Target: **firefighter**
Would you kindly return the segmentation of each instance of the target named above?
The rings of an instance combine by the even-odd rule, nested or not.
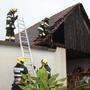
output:
[[[39,33],[39,37],[44,37],[48,34],[49,22],[49,18],[46,17],[45,19],[41,21],[40,26],[38,28]]]
[[[42,65],[41,65],[40,69],[44,67],[47,71],[48,75],[48,80],[51,76],[51,69],[48,64],[48,59],[44,58],[46,59],[42,59],[41,62]]]
[[[24,61],[25,63],[26,59],[25,57],[20,57],[18,58],[17,59],[17,63],[15,67],[14,68],[14,83],[12,85],[12,89],[10,90],[21,90],[21,88],[17,85],[19,85],[22,78],[22,74],[27,74],[28,72],[27,68],[24,66]]]
[[[18,17],[18,15],[15,16],[15,14],[17,11],[17,9],[15,8],[11,8],[9,12],[7,13],[6,22],[6,41],[12,40],[10,41],[14,42],[15,41],[15,37],[14,33],[15,25],[14,24],[16,20]]]

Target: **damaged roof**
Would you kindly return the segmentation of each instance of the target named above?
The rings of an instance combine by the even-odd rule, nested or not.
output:
[[[38,32],[37,28],[40,24],[40,22],[39,22],[27,29],[29,39],[31,46],[36,47],[34,46],[40,47],[38,46],[46,47],[50,48],[63,47],[67,49],[70,49],[79,51],[87,53],[90,53],[90,47],[89,49],[90,43],[87,42],[90,41],[90,21],[88,17],[82,4],[80,3],[77,4],[72,6],[54,15],[50,17],[49,25],[50,25],[49,31],[50,33],[44,38],[38,38],[39,33]],[[18,39],[16,35],[16,42],[18,42]]]
[[[40,24],[40,22],[39,22],[27,29],[28,37],[29,37],[29,41],[31,45],[31,47],[37,47],[37,48],[42,46],[43,48],[45,47],[50,48],[63,47],[67,49],[76,50],[81,52],[90,53],[90,47],[89,49],[90,43],[87,41],[90,41],[90,21],[86,13],[82,4],[80,3],[77,4],[72,6],[50,17],[49,25],[50,25],[49,33],[50,32],[45,38],[38,38],[39,33],[37,29],[37,28]],[[19,44],[19,41],[18,34],[14,37],[16,37],[15,43],[18,44]]]
[[[76,4],[76,5],[70,7],[52,16],[51,15],[49,22],[51,34],[52,33],[56,32],[54,31],[57,30],[58,26],[57,28],[58,25],[57,25],[59,21],[59,25],[64,22],[63,19],[64,21],[64,17],[65,19],[68,15],[72,10],[72,9],[78,5],[80,4]],[[27,31],[29,39],[31,46],[36,46],[35,41],[38,42],[37,38],[38,38],[39,33],[37,29],[37,28],[40,24],[40,22],[39,22],[34,25],[28,28]],[[18,35],[16,35],[16,42],[17,44],[19,40],[18,39]],[[43,39],[39,40],[42,41],[43,41]],[[47,36],[47,38],[48,38],[48,37]],[[45,40],[45,42],[46,42],[46,41]],[[62,46],[63,46],[63,45],[62,44]],[[44,45],[44,47],[45,47],[45,46]]]

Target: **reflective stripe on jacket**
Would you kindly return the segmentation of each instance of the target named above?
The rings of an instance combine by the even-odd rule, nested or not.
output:
[[[27,68],[23,65],[21,64],[17,64],[14,68],[14,79],[17,84],[18,81],[19,83],[22,77],[22,74],[27,74],[28,72]]]

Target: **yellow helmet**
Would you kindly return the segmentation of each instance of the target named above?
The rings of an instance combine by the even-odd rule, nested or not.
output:
[[[17,8],[11,8],[10,11],[13,12],[17,12]]]
[[[19,64],[23,64],[26,60],[26,58],[24,57],[21,57],[17,58],[17,63]]]
[[[48,59],[46,58],[44,59],[43,60],[42,58],[41,63],[48,64]]]

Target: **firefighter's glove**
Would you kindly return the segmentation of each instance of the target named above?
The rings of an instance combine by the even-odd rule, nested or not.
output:
[[[18,15],[16,15],[16,20],[18,17]]]

